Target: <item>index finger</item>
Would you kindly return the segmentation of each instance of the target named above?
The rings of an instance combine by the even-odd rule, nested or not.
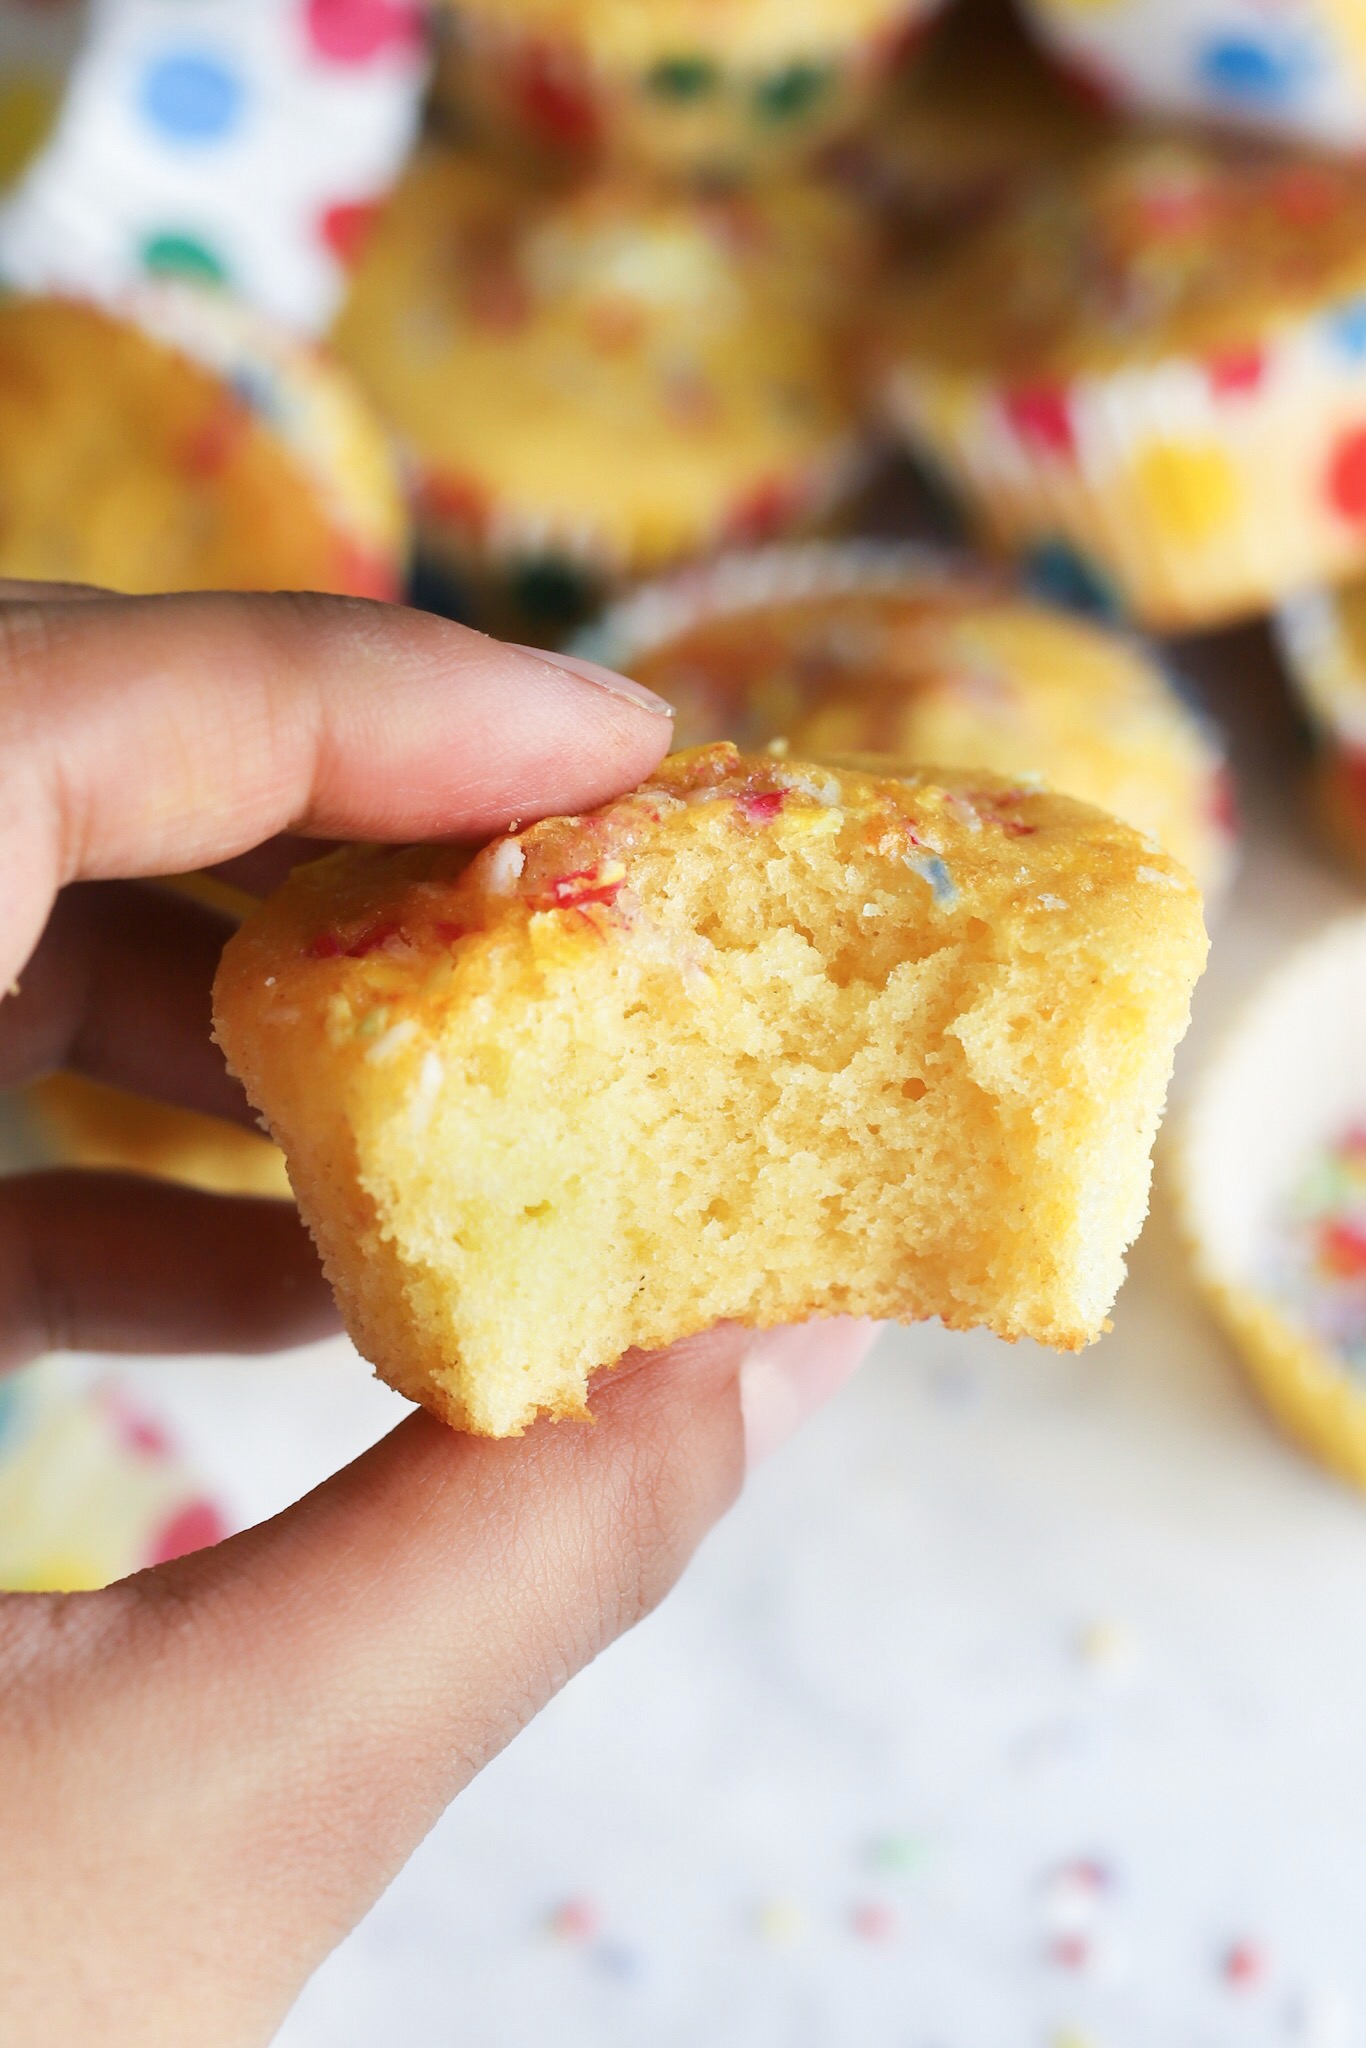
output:
[[[396,840],[489,835],[517,819],[589,808],[643,779],[666,750],[671,732],[667,706],[641,687],[601,669],[510,646],[426,613],[346,598],[214,595],[144,598],[84,596],[50,602],[0,602],[0,873],[5,877],[6,929],[0,935],[0,990],[9,985],[36,942],[57,889],[72,880],[172,873],[230,859],[284,829],[320,837]]]

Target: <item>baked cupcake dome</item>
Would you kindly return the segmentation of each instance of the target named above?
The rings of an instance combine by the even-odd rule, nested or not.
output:
[[[1203,628],[1257,613],[1296,587],[1346,574],[1366,559],[1366,183],[1345,165],[1238,143],[1138,136],[1107,144],[1069,177],[1034,185],[902,291],[885,322],[881,353],[891,417],[958,490],[993,543],[1042,560],[1159,629]]]
[[[1356,0],[1279,0],[1270,8],[1258,0],[1103,0],[1022,0],[1033,28],[1059,60],[1077,69],[1115,104],[1137,111],[1240,124],[1351,152],[1366,148],[1366,18]]]
[[[1283,962],[1237,1020],[1195,1088],[1182,1124],[1175,1164],[1178,1197],[1198,1281],[1272,1416],[1310,1454],[1359,1486],[1366,1487],[1366,916],[1338,919]]]
[[[1217,897],[1229,878],[1235,845],[1224,753],[1211,727],[1182,702],[1153,655],[1129,637],[1027,598],[1010,584],[954,558],[911,546],[815,543],[734,556],[649,587],[621,601],[582,642],[584,651],[647,682],[675,706],[680,747],[726,737],[751,748],[779,739],[797,756],[885,754],[905,762],[944,761],[1011,777],[1037,778],[1150,834],[1193,873],[1208,897]]]
[[[507,1436],[541,1413],[583,1414],[590,1371],[732,1317],[755,1328],[832,1313],[946,1320],[1075,1348],[1099,1334],[1146,1204],[1149,1145],[1206,942],[1195,883],[1147,840],[1091,808],[990,777],[874,774],[740,754],[722,745],[672,757],[637,791],[585,817],[545,820],[469,856],[454,848],[351,849],[299,871],[229,942],[215,989],[215,1034],[285,1149],[293,1184],[356,1343],[392,1383],[460,1428]]]
[[[874,89],[943,0],[657,0],[449,0],[437,10],[445,45],[440,62],[439,98],[490,137],[559,159],[602,159],[686,174],[746,171],[788,162],[859,121]]]
[[[336,335],[337,346],[401,439],[413,469],[421,538],[429,551],[457,571],[495,573],[514,588],[549,571],[588,580],[645,571],[738,536],[786,529],[824,506],[847,480],[857,436],[843,329],[852,280],[863,277],[856,228],[845,205],[808,186],[782,186],[764,198],[695,199],[611,183],[550,195],[454,152],[432,152],[413,166],[377,230]]]
[[[168,285],[137,294],[117,313],[65,298],[0,296],[0,573],[8,577],[87,582],[134,593],[189,589],[313,589],[386,597],[398,595],[406,550],[406,523],[388,442],[347,379],[322,358],[216,294]]]

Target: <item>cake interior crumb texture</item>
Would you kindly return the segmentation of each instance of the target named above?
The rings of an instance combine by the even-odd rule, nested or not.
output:
[[[673,757],[642,789],[586,818],[546,820],[468,857],[453,848],[348,849],[300,871],[229,943],[215,996],[219,1040],[284,1148],[294,1186],[357,1344],[392,1384],[458,1426],[497,1436],[519,1432],[540,1412],[583,1414],[589,1373],[633,1347],[656,1348],[728,1317],[758,1328],[819,1315],[930,1318],[1075,1349],[1100,1333],[1147,1203],[1150,1146],[1205,945],[1199,891],[1150,841],[1083,804],[979,775],[892,774],[745,756],[724,744]]]

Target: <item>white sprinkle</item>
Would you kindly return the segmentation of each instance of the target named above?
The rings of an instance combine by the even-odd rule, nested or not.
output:
[[[264,985],[268,988],[273,988],[276,984],[276,977],[273,975],[266,977]]]
[[[429,1049],[422,1060],[417,1083],[412,1095],[409,1110],[410,1124],[413,1132],[421,1132],[429,1123],[433,1107],[444,1078],[444,1068],[440,1057]]]
[[[1065,900],[1052,893],[1043,893],[1037,899],[1039,906],[1047,910],[1054,911],[1065,911],[1070,907]]]
[[[523,871],[525,863],[524,849],[517,840],[506,839],[488,855],[484,884],[490,893],[511,893]]]
[[[417,1035],[418,1023],[412,1018],[405,1018],[388,1028],[368,1050],[365,1056],[367,1063],[378,1065],[386,1063]]]
[[[1184,886],[1180,878],[1171,872],[1157,869],[1141,864],[1135,871],[1137,878],[1145,882],[1173,889],[1181,890]]]
[[[767,743],[766,751],[772,758],[783,759],[788,755],[790,748],[790,742],[786,737],[776,736]]]
[[[882,907],[873,903],[867,903],[862,906],[861,915],[865,917],[875,917],[883,915]]]

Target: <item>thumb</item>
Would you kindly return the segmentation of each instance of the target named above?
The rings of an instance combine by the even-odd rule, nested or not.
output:
[[[109,2047],[183,2037],[190,2013],[202,2048],[268,2041],[308,1975],[374,1901],[453,1796],[573,1674],[656,1604],[741,1486],[747,1447],[766,1452],[851,1371],[871,1338],[869,1325],[834,1321],[761,1337],[726,1327],[618,1369],[595,1393],[593,1426],[543,1425],[510,1443],[459,1437],[421,1413],[293,1509],[220,1547],[52,1611],[48,1641],[22,1645],[40,1768],[0,1768],[0,1832],[36,1865],[8,1872],[0,1905],[0,1943],[11,1958],[42,1952],[38,1919],[53,1882],[40,1859],[80,1871],[83,1960]],[[40,2010],[52,2033],[51,1986]]]

